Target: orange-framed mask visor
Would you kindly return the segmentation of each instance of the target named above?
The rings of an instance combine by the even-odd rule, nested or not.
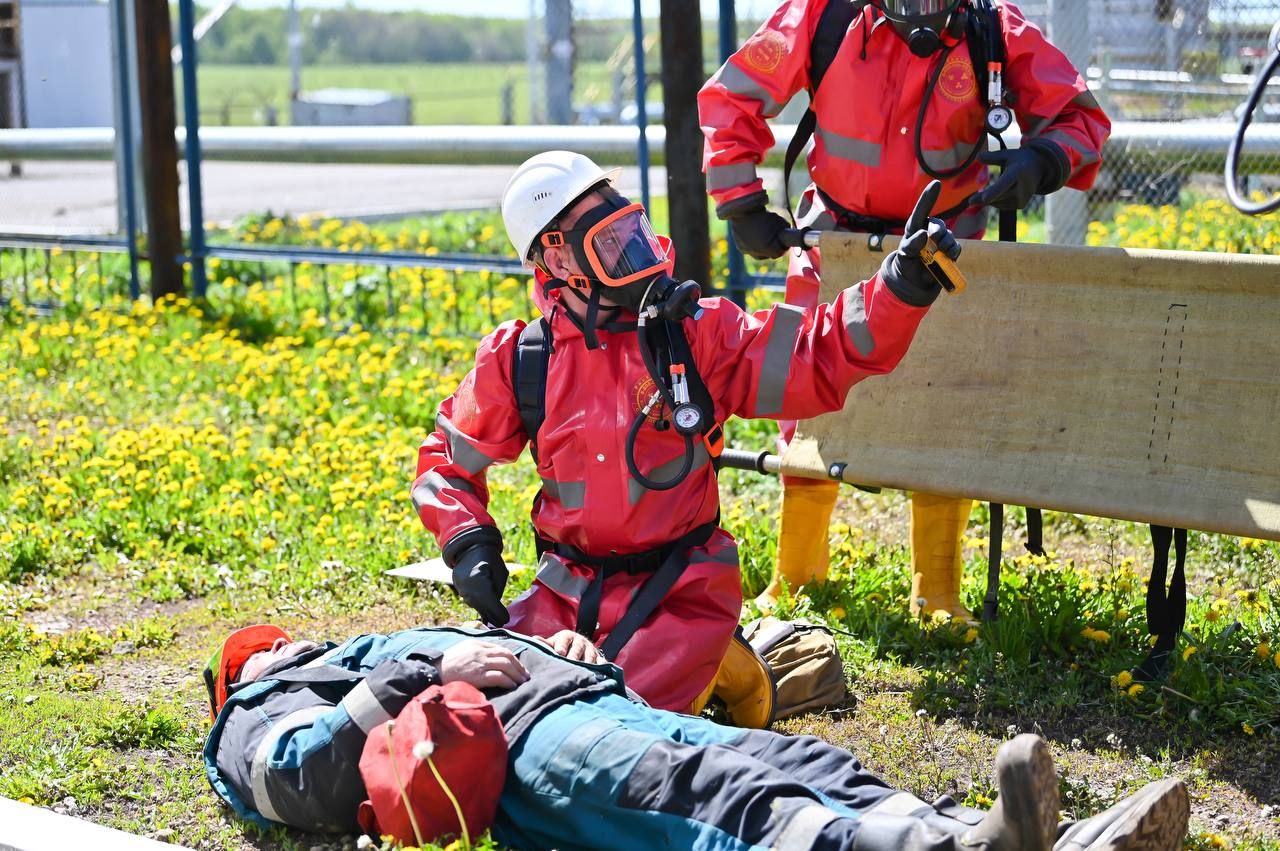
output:
[[[582,250],[591,271],[599,282],[606,287],[621,287],[662,274],[671,274],[674,260],[654,232],[641,203],[633,203],[612,212],[586,229],[582,242]]]
[[[212,655],[204,672],[204,677],[210,700],[211,717],[216,719],[217,714],[225,703],[234,677],[238,675],[244,664],[255,653],[270,649],[277,639],[283,638],[288,642],[293,641],[284,630],[277,626],[268,624],[260,624],[239,629],[230,634],[219,649]]]

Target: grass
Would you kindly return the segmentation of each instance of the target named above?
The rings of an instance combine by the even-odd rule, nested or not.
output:
[[[117,827],[207,848],[309,848],[315,839],[286,831],[258,832],[229,818],[204,783],[198,752],[208,718],[199,670],[224,633],[251,621],[275,621],[298,636],[329,637],[463,619],[463,606],[436,587],[387,580],[384,569],[436,554],[405,499],[416,450],[440,401],[465,374],[477,337],[499,317],[530,313],[526,281],[489,275],[363,267],[320,269],[219,262],[209,303],[128,304],[114,258],[99,281],[93,258],[59,254],[50,257],[53,276],[20,282],[16,258],[0,254],[0,506],[0,795],[57,807]],[[850,747],[888,781],[927,799],[946,793],[975,805],[990,804],[993,747],[1014,732],[1040,731],[1055,750],[1067,810],[1087,815],[1153,778],[1177,773],[1193,788],[1193,848],[1280,849],[1280,613],[1280,545],[1198,533],[1191,535],[1189,621],[1170,680],[1138,689],[1127,674],[1147,651],[1142,593],[1148,557],[1143,530],[1131,524],[1049,514],[1049,559],[1010,558],[1003,573],[1001,621],[976,627],[906,615],[909,573],[903,497],[848,491],[832,525],[833,582],[785,601],[782,614],[815,619],[835,628],[859,704],[856,712],[803,717],[782,725]],[[505,252],[496,215],[470,212],[392,225],[262,218],[246,222],[232,235],[249,241]],[[773,479],[728,470],[720,479],[725,524],[742,542],[745,593],[764,588],[774,559],[779,486]],[[515,562],[533,559],[526,512],[538,484],[527,457],[490,475],[493,509]],[[979,505],[966,532],[964,595],[975,608],[981,599],[988,516]],[[732,422],[733,445],[770,446],[772,424]],[[1096,226],[1091,239],[1120,241],[1118,220]],[[1216,223],[1219,210],[1198,204],[1181,217]],[[1007,525],[1016,540],[1024,518],[1011,509]],[[21,302],[59,304],[43,317]],[[721,245],[713,264],[717,282],[725,275]],[[528,574],[515,578],[509,596],[527,588]]]
[[[496,125],[502,123],[502,89],[512,86],[514,119],[518,123],[529,121],[529,76],[525,64],[456,63],[452,64],[320,65],[304,68],[302,79],[304,92],[328,88],[354,88],[377,89],[410,96],[414,124]],[[289,124],[289,70],[287,66],[228,65],[204,64],[197,71],[201,112],[206,125],[260,125],[266,123],[266,107],[271,104],[278,113],[277,123]],[[575,69],[574,104],[609,104],[613,102],[612,73],[604,62],[579,63]]]

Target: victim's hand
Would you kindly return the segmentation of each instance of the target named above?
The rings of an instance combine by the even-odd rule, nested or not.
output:
[[[549,642],[553,650],[559,655],[571,660],[592,663],[602,663],[606,661],[602,654],[588,638],[572,630],[563,630],[550,637]]]
[[[512,652],[504,647],[491,643],[473,639],[461,642],[444,651],[440,667],[442,682],[463,681],[479,689],[490,688],[511,689],[529,680],[529,673]]]

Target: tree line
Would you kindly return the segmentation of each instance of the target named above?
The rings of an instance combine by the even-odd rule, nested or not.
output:
[[[526,60],[526,20],[439,15],[416,12],[376,12],[349,8],[341,9],[301,9],[302,59],[306,65],[334,64],[497,62],[522,62]],[[288,63],[287,10],[282,8],[253,9],[235,8],[217,23],[200,42],[200,60],[207,63],[273,65]],[[629,20],[575,21],[574,30],[575,53],[579,61],[603,61],[630,32]]]

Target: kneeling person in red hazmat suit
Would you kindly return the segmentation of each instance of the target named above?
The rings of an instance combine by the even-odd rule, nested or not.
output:
[[[531,323],[515,319],[503,323],[478,346],[474,368],[439,409],[434,429],[420,449],[412,497],[422,523],[435,535],[459,593],[489,624],[540,637],[570,628],[589,638],[626,671],[630,686],[657,708],[688,710],[713,681],[739,619],[742,600],[736,543],[718,524],[719,506],[714,458],[720,450],[720,425],[728,416],[803,419],[840,409],[853,384],[896,367],[941,288],[917,255],[929,237],[954,260],[960,248],[941,219],[927,219],[928,204],[919,204],[900,249],[887,256],[878,274],[864,282],[852,282],[833,302],[806,309],[784,304],[750,314],[724,298],[701,298],[696,283],[673,281],[670,245],[653,232],[641,205],[630,203],[612,187],[618,171],[606,173],[583,155],[557,150],[533,157],[518,168],[504,192],[502,211],[508,235],[541,286],[545,317]],[[530,512],[541,557],[533,587],[506,609],[500,600],[509,574],[502,557],[503,536],[487,509],[486,471],[493,465],[513,462],[529,442],[543,484]]]

